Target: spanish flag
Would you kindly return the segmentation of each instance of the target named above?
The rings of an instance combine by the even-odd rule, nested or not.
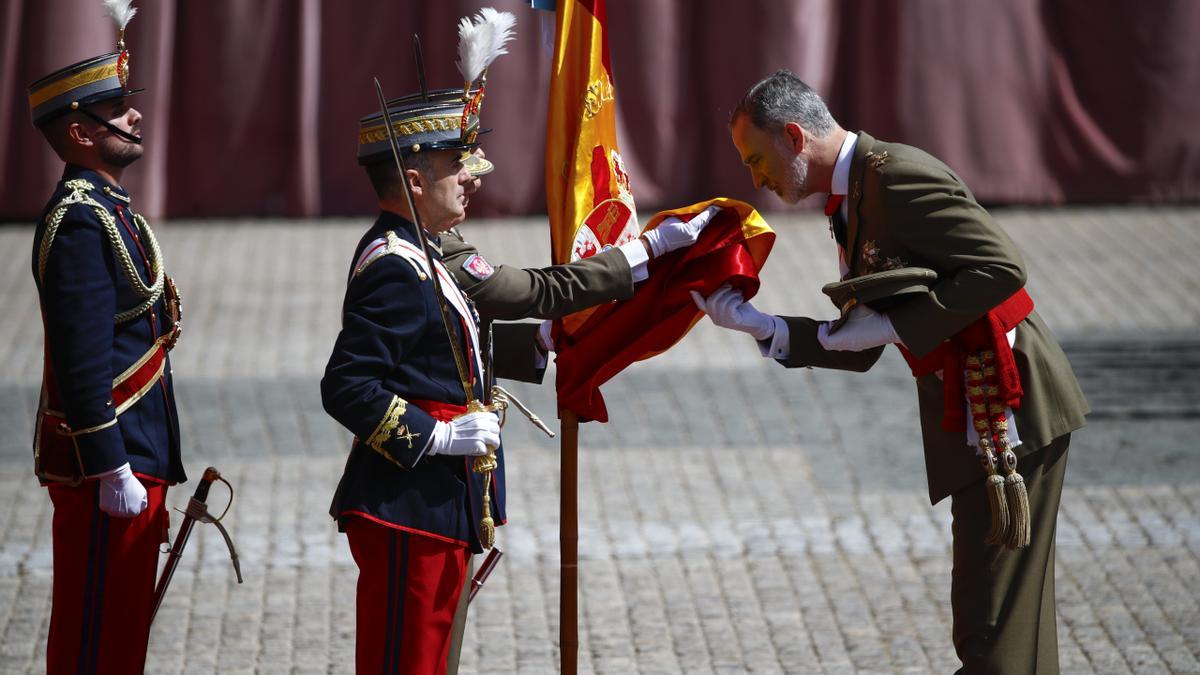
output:
[[[649,261],[649,278],[640,284],[631,299],[594,308],[573,333],[560,332],[556,339],[557,390],[560,410],[573,410],[583,420],[608,421],[607,411],[598,387],[633,363],[662,353],[681,339],[702,316],[688,292],[696,291],[705,297],[727,282],[749,300],[759,290],[759,273],[773,246],[775,233],[749,204],[719,197],[679,209],[661,212],[652,217],[647,226],[649,230],[671,215],[687,221],[714,203],[723,209],[703,230],[696,244]]]
[[[598,388],[633,362],[659,354],[680,340],[701,316],[688,292],[694,290],[708,296],[722,283],[730,283],[749,299],[758,291],[758,274],[774,243],[774,233],[750,205],[721,197],[654,215],[645,226],[650,230],[670,215],[687,221],[712,204],[722,207],[693,246],[663,256],[649,262],[650,279],[640,284],[631,300],[591,308],[564,318],[555,327],[558,409],[576,412],[582,420],[607,421],[607,412]],[[558,0],[555,44],[550,87],[545,170],[553,263],[558,264],[587,257],[636,238],[641,233],[630,183],[617,145],[615,91],[610,59],[605,0]]]
[[[553,263],[558,264],[593,255],[610,245],[619,245],[635,238],[640,234],[630,183],[617,144],[615,94],[609,54],[604,0],[559,0],[556,15],[556,42],[551,75],[545,169],[548,211],[551,230]]]

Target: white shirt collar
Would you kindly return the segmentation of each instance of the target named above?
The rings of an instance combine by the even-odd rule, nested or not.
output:
[[[832,176],[831,187],[831,194],[844,195],[848,194],[849,174],[854,150],[857,140],[857,134],[848,131],[839,151]]]

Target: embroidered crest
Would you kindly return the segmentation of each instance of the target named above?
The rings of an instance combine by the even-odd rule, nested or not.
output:
[[[879,153],[869,152],[866,157],[871,168],[878,171],[884,166],[889,158],[889,154],[886,150]]]
[[[403,440],[407,442],[407,446],[410,450],[414,447],[413,443],[414,439],[418,438],[421,434],[419,433],[409,431],[407,425],[400,425],[395,432],[395,438],[398,440]]]
[[[463,269],[472,277],[479,281],[487,280],[494,272],[494,269],[487,260],[478,254],[472,254],[463,264]]]
[[[873,240],[868,240],[862,245],[861,258],[866,273],[871,273],[908,267],[906,263],[898,257],[883,257],[879,248]]]

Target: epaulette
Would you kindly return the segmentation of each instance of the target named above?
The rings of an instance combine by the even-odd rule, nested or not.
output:
[[[372,264],[385,256],[394,255],[403,259],[413,267],[420,281],[427,280],[429,274],[427,264],[423,256],[412,246],[407,244],[396,235],[394,231],[388,230],[384,236],[374,240],[366,247],[354,265],[354,277],[359,276]]]

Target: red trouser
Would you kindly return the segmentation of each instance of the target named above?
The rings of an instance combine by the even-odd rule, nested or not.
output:
[[[356,672],[360,675],[402,673],[408,675],[444,675],[455,609],[465,580],[468,549],[461,545],[385,526],[361,517],[347,517],[345,528],[351,551],[360,571],[357,589]]]
[[[75,487],[52,485],[47,488],[53,504],[53,599],[47,651],[47,674],[137,675],[144,670],[159,552],[169,522],[165,506],[166,486],[143,481],[148,493],[148,507],[141,515],[130,519],[111,517],[99,509],[97,480]]]

